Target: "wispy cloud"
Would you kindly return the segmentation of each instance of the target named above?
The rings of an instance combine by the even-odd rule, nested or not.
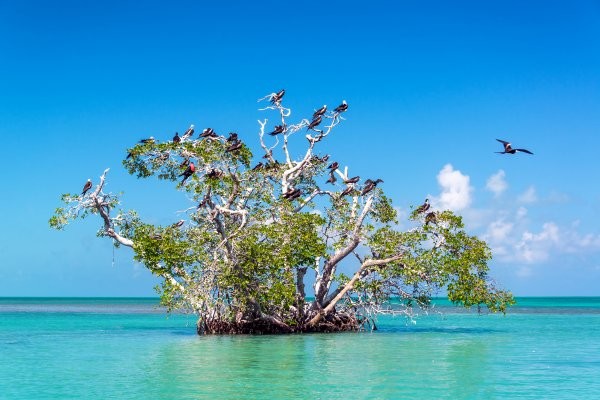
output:
[[[538,199],[535,188],[531,185],[527,190],[520,195],[519,195],[517,200],[521,203],[529,204],[537,202]]]

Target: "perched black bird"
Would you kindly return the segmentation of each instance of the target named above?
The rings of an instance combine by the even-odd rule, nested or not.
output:
[[[278,92],[273,94],[272,93],[270,100],[272,104],[278,104],[282,101],[281,100],[285,93],[285,89],[283,89]]]
[[[192,124],[186,131],[182,136],[182,140],[184,140],[192,136],[194,132],[194,125]]]
[[[425,219],[425,224],[427,225],[430,223],[436,223],[437,217],[436,219],[436,215],[434,211],[427,213]]]
[[[172,140],[175,143],[180,143],[181,141],[181,139],[179,135],[178,136],[178,132],[176,132],[175,135]]]
[[[83,190],[81,194],[83,196],[92,188],[92,184],[91,179],[88,179],[83,188]]]
[[[362,197],[363,196],[371,191],[376,187],[378,183],[383,182],[383,180],[379,179],[373,181],[369,179],[366,182],[365,180],[365,184],[361,192]]]
[[[292,200],[300,196],[302,192],[301,191],[300,189],[294,189],[290,187],[283,195],[284,198],[290,200]]]
[[[523,153],[533,154],[532,152],[526,149],[516,148],[516,149],[511,147],[511,143],[503,140],[497,139],[496,140],[503,144],[504,148],[504,152],[497,152],[495,153],[504,154],[514,154],[517,152],[525,152]]]
[[[272,155],[272,150],[270,150],[261,158],[265,159],[269,159]]]
[[[344,99],[341,104],[333,110],[337,113],[341,113],[344,112],[348,109],[348,105]]]
[[[216,169],[212,169],[205,175],[209,178],[219,178],[223,176],[223,171]]]
[[[236,142],[238,139],[238,134],[234,132],[230,132],[229,135],[230,136],[226,139],[227,141],[228,142]]]
[[[354,191],[354,188],[352,186],[348,186],[340,193],[340,197],[346,196],[347,195]]]
[[[242,143],[241,140],[238,140],[226,148],[225,152],[232,152],[238,150],[242,147]]]
[[[140,140],[139,143],[146,144],[146,143],[150,143],[154,142],[154,140],[153,136],[148,137],[150,138]]]
[[[286,129],[284,125],[277,125],[272,132],[269,133],[269,135],[274,136],[281,133],[285,132],[285,128]]]
[[[425,212],[429,210],[430,206],[429,200],[430,199],[426,198],[424,203],[416,209],[417,214],[420,214]]]
[[[184,223],[185,221],[183,220],[179,220],[179,221],[171,225],[172,228],[177,228],[181,227]]]
[[[328,155],[326,155],[321,158],[321,162],[325,163],[326,162],[329,160],[330,156],[331,155],[326,154]]]
[[[313,113],[313,119],[317,117],[317,116],[321,116],[324,115],[327,109],[327,105],[323,105],[322,107],[317,110]]]
[[[178,176],[183,176],[183,181],[182,179],[181,184],[184,184],[187,179],[195,173],[195,166],[193,162],[189,162],[185,171]]]
[[[331,163],[327,168],[331,170],[332,172],[336,170],[337,168],[338,170],[339,164],[337,161],[335,161]]]
[[[251,169],[254,171],[259,170],[263,168],[264,165],[263,162],[259,162],[259,163]]]
[[[356,183],[360,180],[360,176],[356,176],[343,181],[345,182],[343,183],[350,184]]]
[[[335,183],[337,180],[334,175],[334,172],[332,171],[329,178],[326,182],[327,183],[335,184]]]
[[[307,127],[307,129],[313,129],[317,126],[322,122],[322,118],[319,114],[317,117],[313,119]]]
[[[216,137],[217,135],[213,129],[211,128],[205,128],[199,137],[203,138],[210,137]]]

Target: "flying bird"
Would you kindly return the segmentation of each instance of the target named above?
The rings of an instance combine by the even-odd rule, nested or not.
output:
[[[194,134],[194,126],[192,123],[190,126],[182,136],[182,140],[184,140],[190,137]]]
[[[317,110],[313,113],[313,119],[317,117],[317,116],[321,116],[324,115],[327,109],[327,105],[323,105],[322,107]]]
[[[227,141],[228,142],[236,142],[238,139],[238,134],[234,132],[230,132],[229,135],[230,136],[226,139]]]
[[[313,119],[307,127],[307,129],[313,129],[317,126],[322,122],[322,118],[321,115],[318,115],[317,117]]]
[[[285,93],[285,89],[283,89],[278,92],[273,94],[272,93],[270,100],[272,104],[278,104],[282,101],[281,100]]]
[[[80,195],[84,196],[92,187],[92,184],[91,179],[88,179],[83,188],[82,194]]]
[[[182,179],[181,184],[185,184],[186,180],[192,175],[195,173],[195,166],[193,162],[189,162],[189,163],[185,171],[178,176],[183,176],[183,181]]]
[[[283,125],[277,125],[272,132],[268,133],[270,134],[268,135],[275,136],[278,134],[285,132],[285,126]]]
[[[512,148],[511,143],[503,140],[497,139],[496,140],[501,143],[502,143],[504,147],[504,151],[502,152],[497,152],[495,153],[502,154],[514,154],[517,152],[522,152],[530,154],[534,154],[532,152],[526,149],[518,148]]]
[[[175,135],[172,140],[174,144],[175,143],[179,143],[181,142],[181,138],[178,134],[178,132],[176,132]]]
[[[371,191],[376,187],[378,183],[383,182],[383,180],[379,179],[373,181],[369,179],[366,182],[365,180],[365,184],[362,191],[361,190],[361,195],[363,196]]]
[[[341,113],[344,112],[348,109],[348,105],[346,101],[344,99],[341,104],[333,110],[337,113]]]
[[[429,200],[430,199],[426,198],[424,203],[416,209],[417,214],[420,214],[425,212],[429,210],[430,206]]]
[[[357,176],[344,180],[344,183],[349,184],[357,183],[360,179],[360,176]]]

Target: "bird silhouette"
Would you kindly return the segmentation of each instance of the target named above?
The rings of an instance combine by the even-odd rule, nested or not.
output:
[[[81,194],[83,196],[92,188],[92,184],[91,179],[88,179],[83,188],[83,190]]]
[[[429,210],[430,206],[429,200],[430,199],[426,198],[424,203],[416,209],[417,214],[420,214],[425,212]]]
[[[341,104],[333,110],[337,113],[341,113],[344,112],[348,109],[348,105],[344,99]]]
[[[518,148],[514,148],[512,147],[510,142],[498,139],[496,139],[498,142],[502,143],[504,147],[504,151],[502,152],[497,152],[495,153],[502,154],[514,154],[517,152],[523,152],[529,154],[533,154],[532,152],[526,149]]]

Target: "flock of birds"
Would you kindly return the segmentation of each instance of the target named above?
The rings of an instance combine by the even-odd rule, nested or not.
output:
[[[228,146],[224,152],[235,152],[241,149],[243,145],[236,132],[230,132],[226,140]],[[314,129],[320,124],[327,110],[327,104],[313,112],[312,119],[307,126],[307,129]],[[183,177],[181,182],[182,186],[196,171],[196,167],[192,161],[186,159],[180,166],[186,168],[178,177]],[[355,186],[360,180],[359,176],[342,180],[347,187],[339,193],[341,198],[359,190]],[[515,154],[519,152],[534,154],[525,148],[513,148],[511,142],[499,139],[495,139],[503,145],[503,151],[494,153],[503,154]],[[428,212],[431,206],[427,198],[425,202],[416,209],[417,214],[426,213],[425,223],[435,222],[435,212]],[[363,196],[374,190],[379,183],[383,183],[382,179],[371,180],[367,178],[359,194]],[[191,125],[181,137],[177,131],[172,139],[173,143],[178,144],[192,137],[194,133],[194,125]],[[302,196],[302,189],[291,187],[283,194],[283,198],[291,201]],[[337,180],[334,174],[339,167],[339,163],[335,161],[328,165],[329,177],[326,183],[335,184]],[[271,95],[269,100],[274,105],[279,105],[285,93],[285,88]],[[217,138],[220,136],[211,128],[205,128],[200,135],[200,138]],[[275,136],[286,132],[286,125],[277,125],[268,135]],[[334,113],[343,113],[349,108],[345,100],[334,109]],[[222,171],[213,169],[206,174],[209,178],[217,178],[223,175]],[[82,197],[92,188],[92,182],[89,178],[83,188]],[[260,161],[252,170],[257,170],[270,167],[272,163],[264,164]],[[140,144],[154,143],[155,139],[151,135],[149,138],[140,140]],[[327,162],[330,157],[327,155],[321,158],[314,156],[318,161]],[[184,221],[180,220],[172,226],[178,228],[182,226]],[[262,158],[273,159],[270,151]],[[197,208],[199,208],[207,203],[206,196]],[[125,159],[129,159],[132,155],[131,151]],[[274,165],[280,164],[275,160]]]

